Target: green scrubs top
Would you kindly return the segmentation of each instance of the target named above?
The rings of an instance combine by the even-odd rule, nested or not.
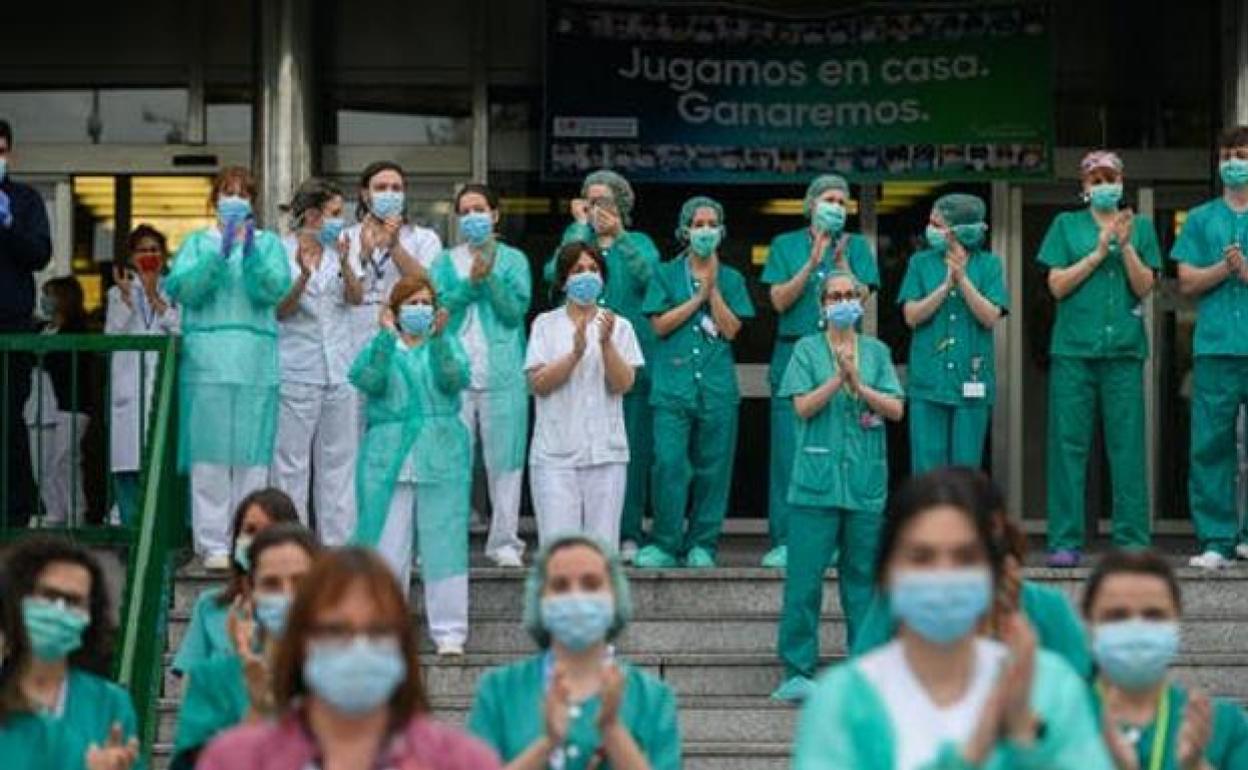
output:
[[[1194,356],[1248,356],[1248,285],[1233,276],[1199,297],[1194,344]],[[1190,211],[1171,253],[1172,260],[1199,268],[1206,268],[1223,260],[1223,249],[1235,241],[1248,247],[1248,213],[1235,213],[1222,198],[1204,203]]]
[[[702,327],[702,318],[710,318],[709,302],[681,326],[659,340],[654,359],[651,403],[655,406],[690,409],[736,406],[740,400],[732,343],[722,336],[711,336]],[[643,303],[643,313],[648,316],[660,315],[688,301],[697,291],[697,282],[692,278],[688,261],[691,257],[683,257],[660,264]],[[737,318],[743,320],[754,317],[755,311],[743,275],[734,268],[720,263],[717,279],[719,290],[729,308]]]
[[[1086,632],[1067,595],[1058,589],[1044,584],[1023,580],[1020,591],[1020,604],[1023,613],[1036,631],[1039,646],[1060,656],[1085,680],[1091,677],[1092,664]],[[857,633],[851,652],[855,656],[862,655],[892,640],[898,624],[893,616],[887,595],[877,593]]]
[[[994,329],[982,325],[971,311],[960,291],[955,286],[937,312],[913,331],[909,358],[907,390],[910,397],[952,406],[992,404],[995,393]],[[947,272],[944,252],[926,248],[910,258],[898,297],[898,305],[926,298],[944,282]],[[1004,312],[1008,311],[1008,298],[1000,257],[988,251],[976,250],[969,255],[966,271],[967,278],[985,298]],[[963,384],[975,381],[985,383],[985,398],[964,399]]]
[[[121,725],[123,740],[138,736],[136,716],[130,694],[115,683],[81,670],[71,668],[68,673],[64,712],[59,716],[46,716],[48,720],[58,725],[61,732],[59,740],[70,756],[85,757],[90,744],[105,745],[114,722]],[[146,765],[141,756],[133,768],[141,770]]]
[[[798,437],[788,497],[789,504],[811,507],[845,509],[855,511],[880,512],[884,507],[888,484],[886,429],[883,419],[869,410],[863,401],[843,387],[838,390],[821,411],[809,419],[798,418]],[[805,394],[820,386],[835,374],[837,367],[826,335],[819,333],[806,336],[797,343],[779,394],[783,397]],[[863,382],[881,393],[900,398],[904,396],[887,345],[878,339],[858,334],[858,369]]]
[[[607,267],[606,281],[600,300],[601,304],[632,323],[644,355],[648,357],[656,341],[656,336],[642,309],[648,286],[661,261],[658,249],[650,237],[640,231],[624,231],[605,251],[600,249]],[[560,246],[577,240],[597,246],[597,236],[589,225],[574,221],[565,229]],[[550,285],[552,298],[556,291],[554,284],[558,251],[545,264],[543,273],[545,281]],[[643,367],[637,371],[638,377],[649,376]]]
[[[248,711],[249,701],[241,658],[236,655],[224,655],[196,663],[186,674],[188,681],[178,717],[174,746],[175,753],[203,748],[218,734],[241,723]]]
[[[1248,767],[1248,721],[1243,708],[1231,701],[1215,698],[1212,702],[1212,734],[1203,754],[1213,770],[1243,770]],[[1161,744],[1163,759],[1159,770],[1179,770],[1175,754],[1182,725],[1182,715],[1188,699],[1188,692],[1180,685],[1172,683],[1169,687],[1169,716],[1165,739]],[[1157,744],[1156,725],[1155,721],[1142,730],[1136,743],[1139,767],[1148,770],[1151,766],[1153,750]],[[1098,688],[1092,687],[1092,697],[1099,724],[1101,706]]]
[[[544,733],[544,703],[547,682],[548,656],[543,653],[510,665],[490,670],[480,681],[467,722],[468,730],[489,745],[505,763],[512,761]],[[624,677],[624,688],[619,713],[620,722],[627,728],[653,770],[678,770],[681,766],[681,746],[675,696],[669,686],[655,677],[625,663],[620,663]],[[582,770],[602,743],[596,722],[601,702],[595,697],[581,704],[578,716],[571,717],[564,749],[565,770]],[[604,762],[601,767],[608,770],[611,764]]]
[[[40,716],[25,712],[9,714],[0,721],[0,755],[3,759],[6,770],[80,770],[84,767],[85,755],[71,755],[71,748],[62,739],[61,730],[58,723]]]
[[[189,624],[173,661],[172,667],[175,673],[184,674],[197,662],[222,654],[233,654],[233,644],[228,635],[227,622],[230,609],[228,604],[223,605],[219,602],[223,588],[215,587],[203,591],[196,600]]]
[[[821,316],[820,287],[823,279],[836,268],[834,259],[839,237],[830,242],[824,254],[822,265],[811,273],[804,291],[789,309],[779,315],[778,336],[794,339],[819,331]],[[813,238],[807,227],[777,235],[770,244],[768,256],[761,278],[763,283],[769,285],[783,283],[791,279],[809,259]],[[850,270],[858,281],[874,289],[879,286],[880,280],[876,258],[867,239],[859,234],[843,234],[847,239],[845,250],[846,260]]]
[[[1146,358],[1147,342],[1142,319],[1142,303],[1130,287],[1122,255],[1116,244],[1112,244],[1109,254],[1097,269],[1073,292],[1058,303],[1051,345],[1051,355],[1087,358]],[[1095,249],[1100,229],[1088,208],[1060,213],[1052,223],[1041,245],[1036,261],[1048,268],[1065,268],[1084,258]],[[1161,265],[1158,241],[1151,220],[1146,217],[1135,216],[1131,241],[1144,264],[1156,271]]]
[[[802,709],[796,733],[793,770],[893,770],[897,730],[905,729],[905,725],[894,725],[882,697],[853,660],[834,667],[820,677],[815,690]],[[1037,655],[1031,693],[1032,710],[1045,722],[1044,734],[1031,748],[1024,748],[1001,739],[985,762],[974,770],[1014,770],[1018,768],[1043,768],[1047,770],[1114,770],[1092,711],[1084,682],[1057,656],[1042,649]],[[973,770],[962,758],[957,746],[949,745],[922,770]]]

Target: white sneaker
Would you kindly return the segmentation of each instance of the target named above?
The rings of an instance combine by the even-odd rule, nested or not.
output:
[[[639,549],[638,545],[635,541],[629,540],[625,540],[622,544],[620,550],[620,558],[623,563],[631,565],[634,561]]]
[[[1202,554],[1192,557],[1189,561],[1189,566],[1209,570],[1218,570],[1227,568],[1231,566],[1232,562],[1217,551],[1209,550]]]
[[[211,571],[228,571],[231,567],[231,560],[229,554],[210,554],[203,559],[203,565],[206,570]]]
[[[505,568],[523,568],[524,564],[520,554],[515,550],[511,548],[505,548],[489,556],[490,560],[498,567]]]
[[[1248,560],[1248,542],[1237,544],[1235,553],[1238,558],[1244,560]]]
[[[464,654],[464,646],[462,643],[450,642],[444,642],[437,644],[436,653],[440,657],[462,657]]]

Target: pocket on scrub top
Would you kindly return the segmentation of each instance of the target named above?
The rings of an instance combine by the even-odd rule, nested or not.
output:
[[[835,484],[832,452],[828,447],[816,446],[807,446],[798,448],[791,476],[795,484],[804,489],[820,493],[830,491]]]

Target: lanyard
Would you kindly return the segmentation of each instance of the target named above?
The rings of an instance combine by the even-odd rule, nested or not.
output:
[[[1161,770],[1165,757],[1171,711],[1170,689],[1167,685],[1163,690],[1159,699],[1154,724],[1154,734],[1149,759],[1149,770]],[[1098,682],[1097,689],[1103,704],[1105,701],[1105,694],[1103,686]]]
[[[155,320],[156,314],[156,310],[149,302],[146,295],[146,291],[140,289],[138,293],[139,297],[139,309],[145,330],[150,330]]]

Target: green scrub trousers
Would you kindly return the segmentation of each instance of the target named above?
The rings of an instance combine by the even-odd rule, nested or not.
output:
[[[909,406],[909,428],[912,474],[918,475],[947,466],[965,466],[977,468],[982,466],[983,449],[991,414],[990,404],[964,405],[951,405],[912,396]]]
[[[1248,542],[1248,530],[1240,530],[1236,503],[1238,463],[1236,430],[1239,409],[1248,403],[1248,356],[1196,356],[1194,364],[1194,379],[1191,406],[1191,458],[1189,474],[1189,491],[1192,515],[1201,551],[1213,550],[1230,559],[1234,559],[1237,540]]]
[[[650,499],[649,489],[654,457],[653,436],[654,415],[649,401],[651,396],[649,378],[643,367],[637,371],[634,387],[623,399],[625,429],[628,440],[630,458],[627,473],[627,483],[620,527],[621,542],[630,541],[640,545],[644,542],[643,521]]]
[[[793,508],[787,500],[797,441],[797,417],[792,398],[779,395],[782,382],[792,356],[796,340],[786,339],[777,339],[773,353],[769,375],[771,390],[770,411],[769,504],[769,537],[773,547],[787,544],[788,530]]]
[[[1112,541],[1117,547],[1146,547],[1150,542],[1145,451],[1143,380],[1143,360],[1136,358],[1085,358],[1053,356],[1049,377],[1048,480],[1048,549],[1081,549],[1085,541],[1085,486],[1094,422],[1099,407],[1111,473],[1113,490]],[[1234,463],[1233,438],[1228,460]],[[1234,495],[1232,483],[1227,495]]]
[[[788,558],[778,645],[787,678],[797,676],[814,678],[819,662],[819,627],[822,603],[824,575],[833,555],[839,551],[837,565],[838,589],[847,629],[847,648],[853,643],[858,627],[872,601],[874,569],[883,517],[879,512],[852,511],[840,508],[814,508],[793,505],[789,527]]]
[[[705,404],[695,408],[659,405],[654,406],[655,459],[653,483],[659,492],[654,499],[654,517],[649,542],[671,555],[683,554],[697,546],[715,556],[727,508],[735,453],[738,421],[738,404],[730,403],[713,407]],[[690,511],[688,529],[684,527],[686,509]]]

